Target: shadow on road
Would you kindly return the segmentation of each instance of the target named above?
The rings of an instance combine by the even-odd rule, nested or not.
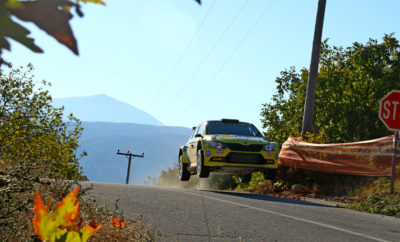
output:
[[[296,200],[283,198],[279,198],[271,196],[266,196],[253,194],[239,193],[234,192],[216,191],[208,191],[214,193],[239,197],[247,198],[252,199],[268,201],[275,202],[283,203],[296,204],[309,206],[328,207],[333,207],[333,206],[322,204],[315,203],[306,201]]]

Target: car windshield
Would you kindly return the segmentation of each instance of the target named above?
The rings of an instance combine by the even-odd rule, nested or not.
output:
[[[246,136],[259,137],[263,137],[261,133],[259,131],[253,124],[245,123],[239,122],[241,123],[228,123],[216,121],[209,121],[207,124],[206,129],[206,133],[207,135],[218,134],[226,134],[235,135]]]

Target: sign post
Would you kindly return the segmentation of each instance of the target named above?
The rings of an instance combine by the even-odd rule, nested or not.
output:
[[[394,189],[395,171],[397,159],[396,155],[397,153],[397,148],[399,140],[400,122],[400,90],[393,90],[385,96],[380,100],[379,111],[379,117],[388,129],[395,131],[393,146],[392,172],[391,177],[390,194],[394,194]]]
[[[399,131],[395,131],[394,146],[394,151],[392,163],[392,174],[390,188],[390,194],[393,194],[394,192],[394,182],[396,163],[397,159],[396,158],[397,153],[396,151],[398,146],[399,138]]]

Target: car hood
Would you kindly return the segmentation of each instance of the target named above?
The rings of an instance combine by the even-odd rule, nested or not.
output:
[[[258,143],[266,144],[270,143],[263,138],[259,137],[242,136],[236,135],[206,135],[205,138],[207,140],[213,140],[221,142],[232,142],[232,143],[237,142],[241,142]]]

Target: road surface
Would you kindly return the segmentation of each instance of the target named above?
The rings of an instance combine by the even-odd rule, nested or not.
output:
[[[279,198],[240,193],[156,187],[101,183],[94,183],[94,188],[90,194],[101,204],[106,204],[112,209],[116,199],[120,199],[119,206],[125,210],[127,216],[138,217],[142,214],[145,224],[168,236],[158,238],[159,241],[400,241],[400,219],[391,217],[364,213],[329,206],[306,202]]]

